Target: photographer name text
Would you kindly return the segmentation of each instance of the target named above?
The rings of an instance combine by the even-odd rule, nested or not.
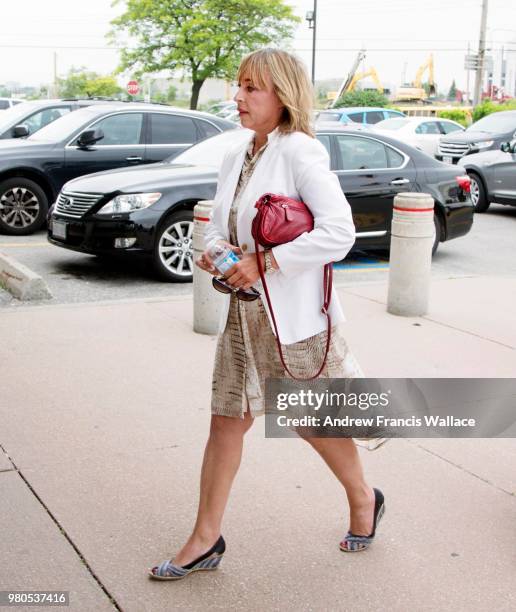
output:
[[[405,418],[396,418],[379,415],[375,417],[351,417],[347,415],[343,417],[337,417],[327,416],[323,418],[307,415],[297,418],[284,415],[280,415],[275,418],[279,427],[318,427],[322,426],[339,427],[419,427],[423,426],[430,427],[476,427],[476,420],[473,418],[460,418],[449,415],[442,417],[434,415],[426,415],[421,418],[413,416]]]

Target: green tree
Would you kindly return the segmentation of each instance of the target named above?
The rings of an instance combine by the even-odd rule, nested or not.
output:
[[[84,97],[88,98],[95,97],[112,97],[123,92],[113,76],[102,76],[94,72],[89,71],[84,67],[76,68],[72,67],[65,79],[58,79],[58,95],[63,98]]]
[[[124,13],[112,21],[113,28],[109,36],[112,41],[123,39],[127,36],[136,43],[134,48],[122,50],[118,72],[130,70],[137,77],[145,72],[180,71],[192,80],[190,108],[197,108],[199,93],[204,82],[209,78],[234,79],[241,57],[252,50],[272,44],[282,44],[293,35],[295,24],[301,21],[282,0],[221,0],[115,0],[114,4],[125,2],[126,8]]]
[[[455,101],[456,100],[457,92],[456,83],[454,78],[450,87],[448,94],[447,99],[451,101]]]
[[[51,95],[49,90],[49,86],[47,85],[43,85],[38,89],[31,95],[27,96],[28,101],[29,100],[36,100],[45,99],[49,97]]]
[[[437,116],[455,121],[466,127],[471,124],[471,111],[458,108],[451,110],[443,110],[437,112]]]
[[[490,114],[494,112],[499,112],[509,110],[516,110],[516,100],[510,100],[507,102],[502,104],[496,103],[489,99],[484,99],[482,103],[478,105],[474,108],[473,115],[473,121],[475,122],[485,116]]]
[[[338,101],[335,105],[335,107],[367,106],[384,107],[388,105],[388,98],[383,94],[381,94],[377,91],[363,91],[359,90],[349,92],[340,97]]]

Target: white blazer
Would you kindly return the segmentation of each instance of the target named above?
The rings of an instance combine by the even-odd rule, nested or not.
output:
[[[276,272],[267,275],[267,284],[276,319],[280,339],[283,344],[292,344],[327,329],[327,319],[321,312],[323,302],[323,267],[327,262],[343,260],[355,242],[355,229],[350,206],[341,189],[337,176],[331,172],[327,150],[320,141],[301,132],[280,134],[277,127],[268,137],[268,144],[256,166],[248,183],[241,195],[237,216],[237,238],[242,251],[250,253],[255,251],[251,230],[252,220],[257,211],[254,204],[263,193],[270,192],[301,200],[308,206],[314,217],[314,230],[303,233],[293,241],[274,247],[272,251],[279,267]],[[220,170],[214,207],[205,235],[205,242],[207,249],[220,239],[229,240],[229,214],[246,151],[255,133],[247,129],[249,137],[226,153]],[[337,293],[333,291],[329,310],[333,325],[346,320]],[[219,333],[225,329],[229,310],[230,296],[227,294],[221,315]],[[272,320],[260,279],[253,286],[262,292],[263,303],[274,333]]]

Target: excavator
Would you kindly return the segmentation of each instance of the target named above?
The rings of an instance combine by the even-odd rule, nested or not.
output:
[[[415,80],[410,86],[404,85],[398,88],[395,98],[395,101],[418,101],[423,102],[427,100],[428,96],[425,90],[422,86],[422,78],[424,73],[428,68],[428,77],[429,91],[431,96],[435,95],[436,89],[434,79],[434,71],[433,54],[430,54],[428,60],[418,69]]]
[[[347,92],[353,91],[355,89],[357,82],[367,77],[371,77],[376,86],[379,93],[383,93],[384,91],[377,74],[376,70],[372,66],[369,70],[359,73],[355,74],[348,87]]]
[[[379,92],[383,93],[384,91],[375,69],[372,67],[367,71],[359,73],[356,72],[360,63],[365,59],[366,55],[365,50],[363,49],[358,52],[351,69],[339,88],[338,92],[332,92],[331,96],[332,100],[327,108],[334,108],[337,103],[344,94],[355,89],[357,82],[369,76],[372,78]]]

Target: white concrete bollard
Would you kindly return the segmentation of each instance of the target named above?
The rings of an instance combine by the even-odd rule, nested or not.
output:
[[[217,334],[224,299],[224,295],[213,288],[211,274],[194,265],[193,276],[193,328],[195,332],[212,335]],[[198,203],[194,208],[193,253],[194,261],[200,258],[205,249],[204,236],[213,206],[213,200],[205,200]]]
[[[433,219],[434,209],[434,199],[428,194],[415,192],[404,192],[396,195],[394,201],[391,235],[389,278],[387,309],[389,313],[404,316],[418,316],[426,314],[428,307],[431,265],[431,254],[435,233],[435,228]]]

